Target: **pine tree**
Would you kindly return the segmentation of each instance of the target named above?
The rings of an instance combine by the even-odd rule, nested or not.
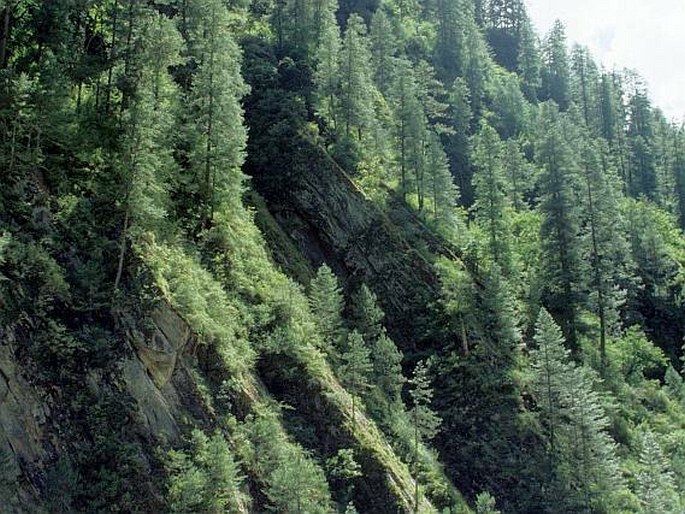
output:
[[[323,471],[307,455],[303,455],[301,451],[288,451],[283,454],[269,474],[265,493],[271,504],[271,509],[278,512],[285,512],[297,514],[325,514],[331,512],[330,492]]]
[[[630,278],[630,256],[618,200],[615,193],[618,182],[612,169],[608,168],[608,159],[606,153],[587,137],[583,142],[581,158],[585,185],[584,192],[586,255],[585,262],[589,264],[589,284],[591,309],[599,316],[600,328],[600,357],[602,374],[607,368],[607,354],[606,350],[607,338],[618,319],[618,311],[625,297],[621,288]]]
[[[674,129],[672,134],[673,156],[673,170],[675,186],[675,195],[677,203],[677,211],[680,228],[685,228],[685,132],[682,126]]]
[[[347,22],[347,27],[344,34],[339,66],[341,77],[340,107],[341,111],[339,133],[349,140],[353,137],[360,143],[365,135],[372,132],[375,122],[375,117],[373,105],[374,88],[373,83],[368,65],[372,60],[370,49],[366,34],[366,26],[362,18],[356,14],[352,14]]]
[[[422,442],[430,440],[435,436],[441,421],[437,415],[431,408],[433,393],[430,383],[428,364],[422,361],[417,364],[414,370],[412,377],[408,382],[410,387],[409,395],[411,399],[412,405],[409,415],[412,423],[414,435],[413,440],[413,461],[415,475],[418,470],[418,463],[419,447]],[[418,513],[419,505],[419,482],[415,479],[414,502],[414,512]]]
[[[397,153],[399,161],[401,189],[405,197],[413,187],[419,196],[424,188],[421,182],[424,172],[425,163],[424,158],[424,148],[426,140],[426,120],[424,111],[419,98],[418,86],[411,63],[406,59],[400,59],[396,65],[391,94],[395,107]]]
[[[539,209],[544,217],[541,229],[544,281],[546,285],[544,293],[546,304],[552,313],[558,316],[567,341],[572,349],[577,350],[577,318],[582,280],[579,239],[580,227],[580,210],[576,192],[578,188],[578,164],[567,139],[573,134],[573,129],[569,122],[561,117],[554,105],[546,103],[541,106],[541,125],[542,133],[536,149],[536,160],[541,168],[539,187],[541,195]]]
[[[377,296],[369,288],[366,284],[362,284],[358,291],[353,297],[352,314],[354,325],[365,340],[370,344],[381,336],[384,331],[382,323],[385,315],[381,308],[378,305]]]
[[[544,65],[542,69],[542,91],[541,100],[546,100],[550,99],[556,102],[560,109],[564,112],[569,107],[570,95],[570,75],[566,37],[564,25],[557,19],[545,40],[543,46],[542,58]]]
[[[569,373],[569,352],[564,346],[564,339],[561,331],[551,316],[546,310],[542,308],[537,320],[534,339],[536,347],[530,351],[530,364],[534,378],[533,386],[538,403],[537,405],[549,445],[550,470],[552,469],[559,453],[561,424],[562,423],[565,389],[564,377]]]
[[[455,210],[460,193],[454,183],[449,167],[448,160],[443,148],[439,136],[431,130],[428,135],[426,164],[427,184],[432,206],[432,219],[438,227],[449,228],[455,226]]]
[[[480,31],[474,25],[469,24],[466,35],[466,56],[463,77],[468,87],[470,94],[469,98],[471,110],[474,116],[474,120],[479,118],[484,109],[485,93],[487,77],[492,74],[492,63],[487,47]],[[474,131],[478,126],[474,126]]]
[[[588,49],[575,45],[572,50],[570,59],[571,63],[570,66],[572,74],[571,78],[570,95],[571,99],[580,107],[583,117],[584,124],[593,135],[600,133],[600,127],[598,123],[600,119],[599,94],[599,73],[596,64],[592,58]]]
[[[211,513],[241,510],[244,500],[241,490],[241,480],[238,467],[222,435],[218,433],[210,437],[196,428],[192,433],[191,442],[191,452],[173,450],[169,452],[170,471],[168,493],[171,511],[180,513],[201,511]]]
[[[517,66],[518,74],[521,80],[521,89],[528,101],[532,103],[537,103],[538,97],[538,93],[542,85],[541,74],[541,61],[537,37],[528,20],[523,26],[521,30],[520,41],[520,47]]]
[[[177,63],[182,41],[173,23],[162,15],[147,11],[139,13],[139,27],[135,30],[136,62],[129,65],[138,70],[136,83],[128,101],[128,109],[122,114],[122,124],[126,127],[123,135],[121,171],[123,186],[123,201],[124,215],[117,272],[114,286],[116,290],[122,277],[127,241],[131,227],[138,231],[151,230],[162,232],[162,224],[168,209],[168,190],[174,177],[175,165],[172,153],[172,134],[175,127],[175,114],[178,91],[167,71],[169,67]]]
[[[642,433],[642,447],[639,460],[642,469],[638,476],[638,488],[637,492],[645,512],[675,513],[680,512],[678,499],[675,493],[676,489],[674,481],[674,477],[667,460],[654,435],[648,429]]]
[[[198,216],[201,228],[209,228],[217,210],[240,208],[244,177],[240,169],[243,162],[246,136],[240,99],[249,91],[240,74],[241,58],[240,49],[227,29],[230,23],[227,8],[221,0],[188,0],[187,4],[190,44],[190,57],[198,67],[192,81],[192,86],[187,99],[189,131],[189,175],[186,179],[187,188],[200,199]]]
[[[488,239],[488,253],[493,262],[502,268],[505,274],[511,272],[512,260],[509,238],[510,230],[508,223],[510,207],[509,203],[507,182],[504,173],[503,161],[504,146],[495,130],[484,122],[478,134],[474,139],[472,160],[476,169],[474,176],[475,201],[474,206],[478,222],[483,226]]]
[[[525,157],[521,150],[520,143],[516,140],[510,139],[505,142],[503,158],[504,173],[508,184],[509,198],[509,202],[516,212],[520,212],[526,209],[527,205],[527,201],[531,196],[534,185],[536,169]]]
[[[650,199],[656,199],[657,187],[657,166],[656,159],[654,118],[651,105],[644,88],[639,77],[633,77],[634,85],[634,91],[628,103],[629,117],[630,122],[627,134],[627,141],[630,154],[627,179],[628,191],[632,196],[637,197],[643,195]]]
[[[615,452],[615,444],[605,430],[609,424],[598,395],[593,390],[592,372],[585,367],[576,368],[570,358],[570,353],[564,346],[564,339],[561,331],[547,311],[542,309],[538,318],[534,339],[536,346],[530,350],[530,363],[533,374],[533,390],[537,404],[538,414],[548,442],[547,459],[549,485],[548,500],[555,509],[601,511],[612,511],[617,491],[622,487]]]
[[[318,112],[334,131],[338,130],[340,93],[340,59],[341,45],[339,29],[333,13],[324,13],[321,29],[321,35],[317,48],[315,58],[316,64],[314,77],[316,101]]]
[[[468,88],[460,77],[459,79],[455,80],[448,93],[449,101],[448,115],[450,131],[442,135],[444,148],[449,160],[449,167],[455,178],[456,184],[460,194],[463,205],[470,206],[473,202],[472,173],[473,172],[470,161],[470,141],[469,137],[471,124],[474,118],[470,105],[470,94]]]
[[[438,263],[437,269],[441,284],[440,293],[440,303],[450,319],[450,329],[458,334],[461,344],[461,351],[464,356],[469,355],[469,345],[467,327],[473,316],[475,300],[475,287],[472,278],[467,271],[452,261],[444,260]]]
[[[315,278],[311,281],[309,289],[309,304],[320,331],[324,340],[324,349],[329,356],[335,359],[341,348],[341,340],[344,334],[342,318],[342,312],[344,304],[344,299],[336,277],[327,265],[323,264],[318,270]]]
[[[370,380],[373,369],[370,357],[370,351],[360,333],[355,330],[348,335],[346,351],[341,356],[341,364],[338,369],[338,375],[341,381],[352,397],[352,427],[356,428],[355,419],[357,407],[357,399],[363,397],[371,386]]]
[[[462,75],[465,69],[467,58],[465,53],[467,29],[473,7],[471,3],[463,0],[437,0],[436,5],[437,29],[437,40],[435,48],[435,59],[436,67],[444,83],[448,85],[452,84],[457,77]]]
[[[373,344],[371,353],[372,357],[373,369],[372,381],[380,392],[383,398],[386,398],[390,405],[394,405],[402,400],[400,395],[405,379],[402,373],[402,362],[403,356],[393,341],[383,332],[376,340]]]
[[[371,23],[370,31],[371,47],[375,82],[380,92],[386,95],[389,91],[394,72],[394,68],[398,46],[397,40],[391,20],[384,9],[380,8],[374,14]]]

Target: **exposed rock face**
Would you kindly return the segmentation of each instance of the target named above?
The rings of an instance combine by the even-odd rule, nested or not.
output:
[[[342,277],[353,283],[363,281],[370,285],[378,295],[388,320],[393,337],[405,350],[420,344],[424,335],[419,325],[427,304],[436,294],[437,280],[427,253],[421,255],[416,248],[433,246],[431,241],[408,242],[404,238],[413,224],[420,223],[415,218],[403,219],[402,230],[364,195],[328,155],[323,149],[303,138],[289,156],[298,172],[289,174],[288,192],[273,188],[257,177],[254,183],[266,200],[269,210],[300,251],[316,266],[325,261]],[[427,232],[416,227],[416,235]],[[289,263],[279,262],[287,270]]]
[[[43,462],[49,454],[44,446],[50,446],[46,432],[46,423],[50,413],[50,409],[37,390],[22,375],[23,371],[17,363],[14,355],[15,337],[11,331],[0,329],[0,457],[4,458],[1,480],[6,481],[19,480],[20,488],[10,488],[15,497],[2,498],[9,505],[21,505],[29,509],[36,509],[38,504],[38,493],[43,481],[41,470]]]
[[[143,363],[157,386],[161,387],[168,383],[171,378],[180,354],[184,351],[190,340],[190,330],[186,323],[170,308],[158,308],[152,315],[152,321],[156,329],[150,341],[134,339],[133,343],[140,359]]]
[[[40,496],[45,493],[47,468],[68,451],[61,417],[64,409],[62,403],[70,401],[57,389],[48,389],[32,384],[27,370],[16,357],[15,350],[18,343],[12,330],[2,330],[0,334],[0,458],[0,489],[5,481],[15,496],[7,504],[16,505],[17,512],[40,512]],[[163,304],[150,316],[154,331],[152,338],[146,338],[136,329],[129,330],[129,340],[135,351],[119,363],[121,388],[135,401],[137,414],[131,421],[139,425],[138,431],[146,441],[158,441],[162,444],[177,441],[181,433],[180,422],[193,417],[188,404],[198,405],[195,384],[188,378],[187,363],[183,356],[189,349],[192,339],[189,327],[169,306]],[[100,374],[87,372],[83,385],[97,392],[108,386],[107,379]],[[15,507],[0,505],[1,512]]]

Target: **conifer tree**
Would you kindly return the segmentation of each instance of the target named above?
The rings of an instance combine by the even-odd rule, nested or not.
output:
[[[551,316],[546,310],[542,308],[537,320],[534,339],[536,347],[530,351],[530,363],[534,376],[533,386],[538,402],[537,406],[550,447],[549,453],[550,465],[550,471],[556,463],[559,447],[562,443],[559,439],[561,435],[564,396],[566,392],[564,388],[564,379],[569,371],[569,352],[563,345],[564,339],[561,331]]]
[[[472,160],[476,169],[474,176],[475,201],[474,206],[479,223],[483,225],[488,239],[488,252],[491,259],[507,273],[511,270],[511,249],[508,239],[510,231],[508,224],[510,206],[507,191],[507,183],[504,173],[503,161],[504,146],[495,130],[486,123],[483,123],[479,133],[474,139]]]
[[[415,475],[418,468],[418,461],[419,447],[422,442],[431,440],[436,434],[441,421],[437,415],[431,408],[433,393],[430,383],[428,364],[422,361],[417,364],[411,379],[409,380],[411,404],[411,408],[409,414],[412,424],[414,433],[413,440],[413,461]],[[414,512],[418,513],[419,505],[419,485],[418,480],[415,480],[414,501]]]
[[[599,113],[599,75],[596,63],[593,60],[588,49],[575,45],[572,50],[570,58],[571,63],[570,66],[572,74],[570,85],[571,90],[570,95],[571,99],[579,106],[583,116],[583,120],[585,125],[592,134],[600,134],[600,128],[598,122],[600,118]]]
[[[121,169],[123,186],[123,198],[124,218],[121,236],[117,274],[115,280],[115,289],[118,289],[122,274],[129,230],[132,226],[139,230],[159,230],[167,212],[167,191],[170,186],[175,168],[172,153],[172,134],[175,124],[176,101],[178,92],[167,70],[177,62],[181,46],[181,39],[173,23],[162,15],[146,11],[139,14],[139,26],[134,35],[137,48],[135,53],[137,61],[129,66],[139,70],[137,80],[128,103],[128,109],[123,113],[122,122],[126,128],[123,136]]]
[[[341,90],[340,94],[341,106],[340,124],[339,133],[349,140],[353,137],[360,143],[365,134],[372,131],[375,120],[374,110],[372,101],[374,88],[368,63],[372,61],[369,45],[366,34],[366,26],[363,19],[358,14],[352,14],[347,22],[347,27],[344,34],[342,48],[340,55]]]
[[[560,109],[564,111],[569,107],[570,95],[570,73],[568,56],[567,43],[564,25],[557,19],[545,40],[543,46],[542,58],[544,65],[542,69],[542,100],[546,100],[550,99],[556,102]]]
[[[312,279],[309,289],[309,303],[320,331],[324,339],[324,349],[329,356],[335,357],[340,350],[343,333],[342,311],[344,304],[343,296],[336,277],[327,265],[323,264],[317,271],[316,276]]]
[[[462,74],[465,68],[467,59],[465,52],[466,46],[466,37],[470,14],[473,7],[471,3],[463,0],[438,0],[436,4],[437,30],[437,40],[435,48],[436,54],[435,58],[436,66],[445,84],[452,84],[456,78]]]
[[[520,38],[520,47],[518,57],[518,74],[521,80],[521,88],[523,93],[529,102],[536,103],[538,99],[538,93],[542,85],[541,76],[541,61],[537,38],[529,21],[522,26]]]
[[[518,212],[523,211],[527,206],[527,201],[530,197],[534,186],[536,169],[525,157],[521,150],[520,144],[517,140],[511,139],[504,143],[503,163],[505,176],[508,184],[509,198],[509,204]]]
[[[382,324],[384,313],[377,304],[377,296],[363,283],[355,296],[352,308],[352,316],[355,328],[363,338],[370,350],[370,358],[373,368],[370,378],[373,394],[367,405],[372,409],[380,409],[385,414],[387,409],[397,405],[401,401],[400,392],[405,379],[402,375],[402,354],[394,343],[388,336]]]
[[[590,271],[589,284],[591,309],[599,316],[600,330],[600,339],[599,346],[602,373],[607,367],[607,354],[606,350],[607,338],[618,318],[618,310],[625,298],[621,288],[629,279],[631,261],[618,201],[615,191],[617,182],[614,170],[607,168],[608,158],[596,144],[587,137],[582,144],[582,163],[585,186],[584,190],[585,230],[587,263]]]
[[[383,398],[387,398],[388,404],[393,405],[401,401],[400,393],[405,380],[402,374],[402,354],[394,343],[384,332],[374,341],[371,352],[373,367],[373,382],[381,394]]]
[[[411,63],[406,59],[400,59],[397,64],[390,98],[394,100],[396,112],[396,128],[397,152],[399,161],[401,189],[405,196],[413,187],[420,196],[422,189],[421,180],[423,176],[425,163],[424,158],[424,148],[426,136],[426,121],[424,111],[419,99],[418,86]]]
[[[375,82],[380,92],[384,95],[388,93],[393,75],[393,69],[395,64],[398,44],[394,29],[390,19],[383,8],[379,8],[374,14],[371,23],[370,31],[371,47]]]
[[[192,86],[187,99],[189,131],[189,175],[185,181],[190,192],[200,199],[199,210],[196,214],[202,228],[209,228],[218,209],[239,209],[243,188],[243,175],[240,170],[244,157],[243,153],[246,140],[246,130],[242,123],[243,115],[240,100],[249,91],[240,74],[241,53],[229,30],[229,15],[225,4],[220,0],[187,0],[190,57],[198,67],[192,81]]]
[[[547,452],[548,477],[550,486],[548,500],[551,505],[568,510],[611,511],[616,493],[621,487],[615,452],[615,444],[605,431],[609,423],[597,394],[593,390],[592,373],[585,367],[576,368],[570,358],[570,353],[564,346],[564,340],[561,331],[547,311],[542,309],[538,318],[534,339],[536,346],[530,350],[530,361],[533,374],[533,387],[539,417],[549,444]]]
[[[627,140],[630,151],[630,158],[627,177],[628,191],[632,196],[637,197],[643,195],[650,199],[656,199],[657,187],[657,166],[656,159],[654,118],[651,105],[644,88],[639,77],[634,77],[634,91],[628,103],[629,117],[630,122],[627,134]]]
[[[638,488],[637,492],[645,512],[675,513],[681,511],[675,491],[674,477],[667,460],[654,435],[649,430],[645,430],[642,435],[642,448],[640,454],[639,461],[642,468],[638,476]]]
[[[469,206],[473,203],[472,170],[470,159],[470,141],[469,137],[471,123],[474,118],[470,106],[470,94],[468,88],[463,80],[459,77],[452,85],[448,92],[449,102],[448,115],[450,131],[442,135],[445,151],[449,160],[450,169],[453,174],[463,205]]]
[[[338,120],[340,96],[340,57],[341,45],[339,29],[333,13],[325,14],[322,21],[321,34],[315,57],[316,65],[314,79],[316,91],[316,100],[319,113],[334,131],[338,130]]]
[[[539,187],[541,195],[539,209],[544,217],[541,229],[543,263],[544,267],[542,271],[546,285],[544,294],[549,310],[558,316],[567,341],[572,349],[577,349],[577,312],[579,307],[582,278],[580,263],[581,252],[578,236],[580,232],[580,208],[576,193],[578,186],[578,164],[567,139],[572,133],[573,129],[569,122],[561,117],[554,105],[547,103],[541,106],[541,128],[544,132],[540,136],[536,150],[536,160],[541,168]]]
[[[448,160],[439,137],[435,132],[430,131],[428,135],[426,164],[427,172],[427,187],[431,198],[432,210],[432,218],[438,227],[454,227],[455,209],[459,195],[458,189],[455,185],[449,167]]]
[[[338,369],[338,376],[343,384],[349,392],[352,398],[352,425],[356,428],[356,422],[357,398],[362,398],[371,386],[370,380],[373,369],[370,357],[370,351],[360,333],[354,330],[348,335],[346,351],[341,356],[341,364]]]
[[[353,296],[352,315],[355,327],[369,344],[378,339],[383,333],[383,327],[382,323],[384,316],[382,309],[378,305],[377,296],[369,288],[366,284],[362,284],[357,293]]]
[[[279,458],[277,464],[270,472],[265,493],[274,511],[301,514],[325,514],[331,512],[330,495],[325,477],[322,470],[307,456],[298,451],[288,451]]]

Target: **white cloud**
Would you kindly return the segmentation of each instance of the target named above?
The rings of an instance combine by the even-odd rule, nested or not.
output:
[[[556,18],[562,20],[566,26],[569,43],[577,43],[589,47],[596,59],[608,69],[634,68],[646,79],[655,105],[661,108],[668,117],[682,119],[685,115],[685,1],[676,0],[525,0],[531,19],[541,34],[547,33]]]

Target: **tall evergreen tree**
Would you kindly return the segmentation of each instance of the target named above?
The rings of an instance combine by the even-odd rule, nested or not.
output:
[[[344,299],[336,277],[327,265],[323,264],[317,271],[316,276],[312,279],[309,289],[309,303],[320,331],[324,339],[324,349],[329,356],[335,357],[341,349],[341,345],[344,334],[342,318]]]
[[[608,165],[609,161],[605,151],[587,136],[582,143],[582,163],[584,182],[585,237],[587,241],[585,253],[590,274],[589,281],[591,310],[598,315],[600,326],[600,338],[599,345],[602,374],[607,368],[607,339],[618,319],[618,311],[624,299],[624,292],[621,287],[625,285],[630,278],[630,256],[616,191],[618,181],[614,171]]]
[[[161,224],[167,214],[168,203],[167,192],[172,182],[175,165],[172,154],[172,132],[175,127],[175,114],[178,91],[167,71],[172,65],[177,64],[181,46],[181,38],[172,21],[160,14],[149,11],[139,14],[139,26],[135,32],[137,61],[129,66],[138,70],[135,88],[121,122],[126,126],[122,143],[122,170],[124,219],[121,233],[120,250],[114,289],[118,289],[122,274],[129,230],[132,226],[137,230],[156,230],[161,232]]]
[[[538,99],[538,93],[542,85],[541,76],[541,60],[537,37],[534,32],[529,21],[521,28],[520,45],[517,67],[518,74],[521,80],[521,85],[522,91],[527,99],[532,103],[536,103]]]
[[[598,123],[600,119],[599,92],[599,73],[596,64],[592,58],[588,49],[575,45],[572,50],[570,58],[571,78],[571,100],[578,105],[581,111],[585,125],[591,133],[595,135],[600,134],[601,129]]]
[[[380,8],[374,13],[371,24],[370,31],[371,47],[373,59],[373,65],[375,82],[381,93],[387,94],[390,88],[396,56],[398,44],[397,40],[391,20],[384,9]]]
[[[341,45],[339,29],[333,13],[325,14],[322,22],[320,39],[317,48],[315,57],[316,63],[314,78],[315,85],[316,105],[321,116],[331,127],[335,131],[339,130],[340,89],[341,85],[340,68],[340,59]]]
[[[362,398],[372,386],[370,381],[373,368],[370,356],[370,351],[360,333],[354,330],[348,335],[346,351],[341,354],[341,364],[338,370],[338,376],[343,384],[349,392],[352,398],[352,425],[356,429],[356,414],[358,406],[357,404],[358,398]]]
[[[657,172],[654,117],[649,99],[639,77],[633,77],[634,87],[628,103],[629,118],[630,122],[628,127],[627,140],[630,153],[630,158],[627,177],[628,191],[632,196],[637,197],[643,195],[650,199],[656,199],[657,187]]]
[[[598,396],[592,389],[591,372],[584,368],[576,368],[570,358],[570,353],[564,346],[564,341],[561,331],[547,311],[542,309],[538,318],[534,340],[536,345],[530,352],[530,360],[533,373],[533,389],[537,403],[538,414],[549,445],[547,452],[548,480],[550,488],[547,492],[549,505],[556,509],[562,508],[567,511],[587,510],[592,511],[609,511],[613,508],[616,492],[620,485],[615,453],[615,445],[605,431],[609,423]]]
[[[510,228],[508,224],[510,206],[507,192],[508,188],[502,161],[505,148],[495,130],[484,122],[480,131],[474,139],[472,160],[476,169],[474,176],[474,185],[476,197],[474,205],[478,220],[483,226],[488,238],[488,252],[493,261],[507,273],[511,270],[511,250],[509,242]]]
[[[454,183],[453,178],[450,172],[448,160],[441,143],[439,136],[431,130],[428,135],[426,164],[427,182],[427,187],[430,197],[432,206],[431,213],[433,221],[440,227],[453,227],[455,222],[454,218],[457,201],[460,193]]]
[[[391,94],[395,104],[395,108],[397,152],[399,162],[401,190],[405,196],[414,188],[419,194],[423,187],[421,183],[425,168],[424,151],[426,132],[426,118],[419,97],[418,86],[411,63],[406,59],[400,59],[397,64]]]
[[[188,0],[187,4],[190,44],[190,58],[198,67],[187,99],[189,132],[188,159],[190,164],[189,175],[186,179],[187,188],[200,199],[199,210],[196,214],[202,227],[209,227],[217,210],[240,208],[243,189],[243,175],[240,169],[243,162],[247,134],[242,122],[243,116],[240,100],[249,91],[240,74],[241,53],[229,30],[229,14],[225,5],[221,0]]]
[[[547,103],[541,106],[541,128],[544,132],[540,136],[536,153],[536,159],[542,170],[539,182],[539,187],[541,195],[539,208],[544,217],[541,228],[544,284],[546,284],[544,297],[546,305],[558,317],[568,343],[573,349],[577,351],[577,319],[582,280],[580,261],[580,246],[578,236],[580,232],[580,208],[576,194],[578,183],[578,164],[566,137],[572,129],[568,121],[563,119],[555,106]]]
[[[430,383],[427,363],[422,361],[418,363],[410,380],[409,381],[412,404],[409,414],[412,421],[414,435],[413,440],[413,460],[415,474],[418,470],[418,457],[419,447],[422,442],[430,440],[434,437],[441,422],[440,418],[435,413],[431,408],[433,393]],[[419,482],[415,479],[414,504],[414,512],[419,513]]]
[[[542,92],[541,99],[546,100],[550,99],[556,102],[560,109],[564,111],[569,107],[570,97],[570,72],[566,37],[564,24],[557,20],[543,42],[542,53],[542,58],[544,65],[542,69]]]
[[[341,91],[340,95],[341,105],[340,125],[339,132],[349,140],[353,137],[360,142],[365,134],[372,131],[375,120],[373,102],[374,88],[370,70],[368,65],[372,60],[369,45],[366,34],[366,26],[363,19],[358,14],[352,14],[348,20],[343,39],[342,50],[340,54]]]
[[[436,67],[445,84],[452,84],[457,77],[462,75],[465,69],[467,59],[466,54],[466,40],[467,28],[473,14],[471,2],[463,0],[437,0],[436,5],[437,29],[437,40],[435,48],[436,55],[435,57]]]
[[[647,430],[642,435],[640,456],[639,461],[642,468],[638,476],[638,496],[645,511],[652,512],[674,513],[680,511],[678,499],[675,493],[674,477],[667,460],[653,433]]]

